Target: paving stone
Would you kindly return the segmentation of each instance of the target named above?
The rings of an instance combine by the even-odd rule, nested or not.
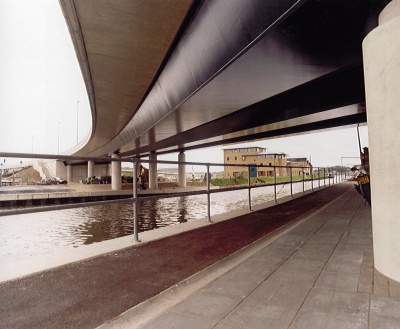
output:
[[[306,282],[300,284],[297,282],[277,282],[273,280],[267,280],[260,285],[248,298],[251,299],[256,299],[263,303],[271,302],[277,305],[285,307],[300,307],[311,289],[312,283],[307,284]]]
[[[373,284],[373,278],[372,274],[366,274],[360,273],[359,280],[360,283],[371,285]]]
[[[260,276],[250,275],[248,276],[237,276],[237,279],[231,277],[233,276],[226,277],[224,276],[214,281],[207,286],[201,291],[220,293],[226,295],[244,298],[250,294],[263,280],[264,276]]]
[[[358,292],[365,293],[367,293],[372,294],[373,292],[373,287],[372,283],[362,283],[360,282],[358,286]]]
[[[399,297],[400,297],[400,288],[399,286],[395,286],[389,285],[389,290],[390,296]]]
[[[400,282],[392,279],[389,279],[389,284],[392,286],[400,287]]]
[[[348,273],[332,272],[323,271],[317,281],[315,285],[317,287],[322,287],[328,289],[335,289],[353,292],[357,292],[358,288],[359,278],[359,274],[352,273]]]
[[[342,313],[330,313],[307,309],[308,310],[302,309],[299,313],[290,327],[292,329],[309,329],[313,328],[334,329],[368,329],[368,318],[360,317]]]
[[[396,329],[400,327],[400,298],[396,297],[391,297],[375,295],[371,295],[370,318],[370,329],[392,328],[396,328]]]
[[[377,285],[388,285],[388,278],[381,275],[374,275],[374,284]]]
[[[373,287],[373,293],[378,295],[389,296],[389,286],[387,285],[380,285],[374,284]]]
[[[216,293],[212,293],[208,291],[200,291],[186,299],[182,302],[171,309],[170,312],[178,313],[182,313],[188,315],[216,320],[220,320],[230,311],[242,301],[242,298],[232,296],[228,295],[224,295]]]
[[[281,267],[271,275],[269,279],[278,282],[296,282],[300,284],[304,282],[309,283],[314,283],[317,279],[320,274],[320,269],[299,269],[295,271]]]
[[[366,317],[368,316],[369,304],[369,294],[354,292],[346,292],[334,290],[327,290],[324,288],[313,288],[307,298],[303,306],[303,309],[312,309],[327,313],[331,312],[334,313],[345,313],[353,316]]]
[[[172,313],[168,312],[163,314],[159,317],[145,325],[138,327],[141,329],[176,329],[180,328],[201,329],[205,329],[214,328],[215,324],[212,320],[190,316],[184,314],[180,314]]]
[[[235,326],[241,326],[250,329],[263,329],[267,328],[271,329],[278,328],[276,329],[288,328],[288,327],[297,313],[297,309],[293,308],[287,308],[271,303],[260,303],[256,300],[246,300],[232,311],[220,324],[231,325],[231,329]]]

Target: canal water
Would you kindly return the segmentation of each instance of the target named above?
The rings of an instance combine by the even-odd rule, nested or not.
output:
[[[122,203],[55,211],[0,217],[0,257],[2,261],[21,259],[37,255],[52,253],[59,249],[71,248],[103,241],[133,234],[132,203]],[[190,196],[148,200],[139,202],[139,232],[155,229],[162,227],[207,218],[207,195],[202,195]],[[215,193],[211,194],[211,216],[248,207],[248,190],[237,190],[228,192]],[[255,188],[251,190],[252,205],[274,200],[274,186]],[[278,198],[290,195],[290,184],[276,186]],[[293,183],[293,193],[300,193],[303,189],[303,182]],[[305,190],[311,189],[311,182],[304,182]],[[318,182],[314,181],[314,188],[318,188]]]

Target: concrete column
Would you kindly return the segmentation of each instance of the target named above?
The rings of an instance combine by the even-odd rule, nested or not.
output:
[[[90,160],[89,162],[88,160],[88,172],[87,177],[91,177],[94,176],[94,162]]]
[[[158,187],[157,176],[157,163],[149,163],[149,189],[155,189]],[[157,160],[157,154],[153,153],[151,153],[148,159],[154,161]]]
[[[376,269],[385,275],[400,282],[400,210],[399,193],[400,171],[398,170],[400,161],[400,138],[399,134],[400,120],[400,95],[399,91],[400,81],[400,0],[394,0],[384,9],[379,18],[379,26],[366,37],[363,44],[364,67],[366,91],[366,104],[368,120],[370,172],[371,176],[372,220],[373,230],[374,260]]]
[[[179,187],[186,187],[186,165],[184,164],[179,164],[178,167],[178,183]],[[178,156],[178,161],[180,162],[184,162],[186,161],[186,157],[184,152],[180,152]]]
[[[68,183],[71,182],[72,182],[72,167],[73,166],[69,165],[67,167],[67,177],[66,179]]]
[[[121,181],[121,162],[112,161],[112,174],[111,181],[112,179],[111,189],[114,190],[121,190],[122,186]],[[112,157],[113,158],[119,158],[121,157],[117,154],[113,154]]]

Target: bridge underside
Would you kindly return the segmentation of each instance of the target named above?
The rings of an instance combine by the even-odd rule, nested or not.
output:
[[[389,0],[337,0],[333,1],[303,0],[255,0],[251,1],[209,0],[200,1],[178,0],[151,0],[143,1],[121,0],[117,4],[110,0],[59,0],[75,46],[89,95],[93,117],[92,135],[76,154],[95,156],[106,155],[118,151],[123,156],[142,156],[154,152],[161,153],[263,138],[269,138],[366,122],[363,64],[361,44],[363,39],[378,24],[378,15]]]

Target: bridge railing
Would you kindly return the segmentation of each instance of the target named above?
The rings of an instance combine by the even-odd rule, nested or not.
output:
[[[29,213],[77,208],[125,202],[132,202],[133,210],[133,238],[135,242],[139,242],[139,230],[138,209],[140,201],[155,199],[207,194],[207,222],[212,223],[211,212],[211,194],[246,189],[248,190],[248,209],[252,211],[252,200],[251,193],[253,189],[269,186],[274,186],[274,203],[278,204],[278,197],[277,186],[282,185],[290,184],[290,194],[293,198],[293,184],[302,183],[302,193],[304,194],[306,190],[305,186],[306,182],[310,182],[312,190],[334,184],[343,181],[343,173],[335,171],[333,168],[319,167],[285,166],[270,165],[238,164],[231,165],[218,163],[186,162],[159,160],[151,160],[136,158],[85,157],[81,156],[56,155],[56,159],[63,160],[106,162],[104,161],[132,163],[133,182],[137,182],[138,178],[137,173],[137,167],[139,163],[151,163],[175,165],[198,166],[204,166],[206,184],[204,189],[193,191],[188,190],[184,192],[160,194],[149,196],[143,195],[139,196],[137,184],[132,183],[132,198],[128,198],[115,200],[85,202],[14,209],[0,211],[0,216],[24,214]],[[248,176],[236,185],[232,185],[215,189],[211,189],[211,167],[228,167],[233,165],[243,177],[244,172]],[[21,158],[54,159],[55,155],[42,154],[0,153],[0,157]],[[265,171],[270,173],[267,179],[261,180],[258,175],[258,171]],[[277,172],[287,171],[288,175],[284,177]],[[294,176],[292,171],[296,169],[300,175]],[[256,176],[254,176],[254,169],[258,170]]]

